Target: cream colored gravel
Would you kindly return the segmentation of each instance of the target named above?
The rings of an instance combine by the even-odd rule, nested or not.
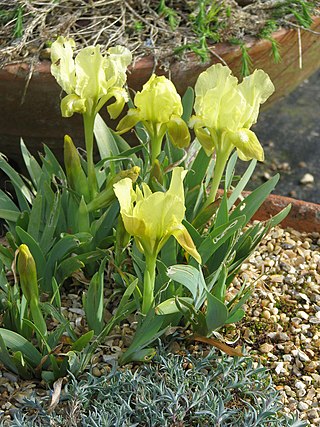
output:
[[[298,409],[301,419],[307,419],[311,426],[320,426],[320,238],[319,233],[305,234],[290,229],[284,230],[278,227],[273,230],[247,262],[243,266],[234,286],[238,286],[245,280],[252,281],[257,280],[254,292],[246,307],[246,317],[241,323],[227,331],[227,340],[234,340],[235,335],[240,333],[239,344],[244,343],[249,354],[261,360],[264,365],[269,368],[275,383],[282,394],[285,412],[290,413]]]

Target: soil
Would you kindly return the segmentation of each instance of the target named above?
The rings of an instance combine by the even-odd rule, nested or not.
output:
[[[285,26],[296,26],[297,22],[292,13],[294,6],[288,6],[291,2],[284,0],[230,0],[207,2],[204,19],[213,14],[209,22],[205,21],[199,25],[199,0],[168,0],[163,2],[170,12],[159,12],[159,0],[96,0],[62,0],[55,2],[48,0],[34,1],[20,0],[16,1],[0,0],[0,66],[11,62],[32,61],[48,58],[50,53],[48,48],[58,35],[70,36],[76,39],[78,48],[99,43],[103,50],[116,44],[126,45],[133,52],[136,59],[145,55],[153,55],[157,61],[165,62],[167,58],[173,55],[177,47],[189,45],[199,50],[201,37],[205,35],[208,43],[234,40],[238,43],[250,36],[261,36],[261,30],[272,21],[272,30]],[[320,14],[320,1],[314,1],[314,14]],[[169,18],[173,11],[174,24]]]

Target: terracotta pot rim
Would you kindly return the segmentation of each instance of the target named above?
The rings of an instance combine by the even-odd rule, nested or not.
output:
[[[164,65],[167,59],[168,63],[185,64],[185,67],[196,62],[201,63],[201,61],[197,55],[193,52],[187,52],[184,56],[184,60],[180,59],[174,54],[160,60],[159,66],[155,67],[154,58],[151,54],[143,56],[133,62],[133,64],[128,67],[130,80],[130,73],[144,70],[154,69],[158,71],[164,73],[169,70],[165,70]],[[0,71],[10,74],[29,73],[31,69],[33,74],[51,74],[50,71],[51,61],[47,59],[40,60],[35,63],[32,63],[24,61],[16,61],[7,64],[0,68]],[[240,52],[240,47],[227,42],[223,42],[210,45],[209,53],[213,57],[203,64],[205,66],[211,63],[212,58],[218,59],[222,63],[220,53]],[[258,48],[263,46],[270,45],[270,41],[266,39],[261,39],[251,36],[247,36],[245,40],[245,44],[249,49],[254,46]],[[291,31],[296,31],[296,28],[281,28],[272,34],[273,39],[278,40]],[[320,16],[316,15],[313,18],[313,25],[320,23]],[[308,29],[300,28],[304,31],[308,31]]]
[[[291,209],[287,217],[282,221],[281,226],[284,228],[290,227],[297,231],[311,233],[313,232],[320,233],[320,204],[314,203],[279,195],[270,195],[260,208],[254,217],[254,219],[263,220],[268,220],[291,203]]]

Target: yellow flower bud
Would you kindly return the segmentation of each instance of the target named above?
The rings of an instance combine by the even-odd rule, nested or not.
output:
[[[87,179],[85,173],[82,168],[81,163],[80,156],[71,138],[67,135],[65,135],[64,140],[64,161],[68,183],[71,189],[75,191],[80,195],[84,195],[85,201],[89,201],[89,191]]]
[[[28,302],[29,303],[34,302],[38,302],[39,296],[38,286],[37,275],[36,267],[34,259],[27,245],[21,244],[18,250],[18,254],[17,269],[19,274],[20,280],[20,284],[23,294]]]

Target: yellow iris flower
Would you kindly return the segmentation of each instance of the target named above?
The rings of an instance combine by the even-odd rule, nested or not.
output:
[[[110,48],[104,56],[100,51],[100,46],[90,46],[81,50],[73,60],[73,53],[76,42],[72,39],[67,39],[63,37],[59,37],[51,46],[51,62],[52,60],[51,73],[56,79],[58,83],[68,95],[61,100],[61,110],[63,118],[72,116],[75,112],[91,114],[95,115],[110,98],[115,97],[116,101],[107,107],[109,113],[112,118],[116,118],[121,112],[128,97],[127,93],[123,87],[126,81],[126,69],[132,59],[131,52],[124,47],[118,46]]]
[[[150,137],[152,151],[152,157],[154,161],[160,153],[162,140],[166,132],[168,132],[169,137],[173,144],[180,148],[187,147],[190,143],[190,135],[187,125],[182,118],[183,109],[180,97],[173,83],[164,76],[157,76],[153,74],[148,81],[144,84],[141,92],[137,92],[134,98],[134,103],[136,108],[131,108],[125,117],[121,119],[117,127],[117,132],[122,133],[127,132],[139,122],[143,123]]]
[[[195,103],[194,107],[195,115],[191,117],[190,126],[194,128],[197,137],[207,154],[211,155],[214,151],[226,152],[236,148],[240,159],[245,160],[256,159],[260,161],[264,161],[264,152],[254,132],[249,129],[257,120],[260,104],[264,103],[274,91],[274,87],[268,75],[263,70],[257,70],[251,75],[247,77],[239,84],[237,78],[231,75],[231,70],[227,67],[220,64],[215,64],[199,75],[195,88]]]
[[[152,193],[148,185],[144,183],[142,183],[142,192],[138,186],[134,192],[132,185],[132,180],[128,178],[123,179],[114,185],[114,191],[119,201],[122,219],[127,232],[134,237],[140,251],[147,256],[156,257],[159,252],[171,235],[173,235],[181,246],[201,264],[201,258],[187,230],[182,223],[185,212],[183,181],[186,173],[180,166],[173,169],[171,183],[167,192],[158,192]]]

